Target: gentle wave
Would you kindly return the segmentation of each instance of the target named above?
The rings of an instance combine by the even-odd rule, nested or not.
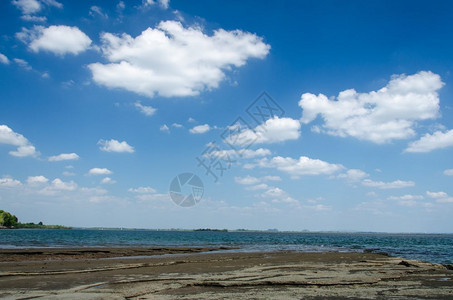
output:
[[[390,255],[438,263],[453,264],[453,234],[397,234],[375,233],[348,233],[280,232],[230,232],[208,231],[167,231],[145,230],[103,230],[83,229],[61,230],[17,229],[15,230],[0,230],[0,248],[25,248],[60,247],[197,247],[233,247],[238,249],[233,251],[278,251],[282,250],[323,252],[327,251],[348,252],[359,252],[363,251],[384,252]]]

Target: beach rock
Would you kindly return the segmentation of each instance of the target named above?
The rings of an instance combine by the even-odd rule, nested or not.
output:
[[[410,263],[406,261],[402,260],[399,264],[398,262],[398,265],[402,265],[408,267],[417,267],[419,266]]]

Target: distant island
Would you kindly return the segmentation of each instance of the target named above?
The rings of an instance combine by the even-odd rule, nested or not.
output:
[[[27,228],[48,229],[71,229],[71,227],[68,227],[60,225],[46,225],[42,222],[36,223],[38,224],[32,223],[23,223],[19,222],[17,217],[8,212],[1,210],[0,211],[0,229],[16,229]]]

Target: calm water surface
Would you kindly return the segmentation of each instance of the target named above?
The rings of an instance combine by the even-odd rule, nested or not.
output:
[[[395,234],[373,233],[305,233],[265,232],[251,232],[177,231],[131,230],[99,230],[85,229],[57,230],[22,229],[18,230],[0,230],[0,248],[64,247],[143,247],[164,246],[199,247],[209,246],[218,247],[222,246],[240,248],[235,251],[262,251],[285,250],[310,251],[363,251],[367,249],[373,249],[377,252],[385,252],[391,255],[439,263],[453,264],[453,234]]]

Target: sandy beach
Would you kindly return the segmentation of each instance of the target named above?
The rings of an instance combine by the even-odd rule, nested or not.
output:
[[[323,253],[271,252],[252,253],[232,252],[214,248],[98,248],[94,249],[56,249],[0,250],[0,298],[5,299],[143,299],[314,299],[329,298],[403,299],[409,297],[421,299],[453,299],[453,273],[451,267],[370,253],[349,253],[327,252]]]

